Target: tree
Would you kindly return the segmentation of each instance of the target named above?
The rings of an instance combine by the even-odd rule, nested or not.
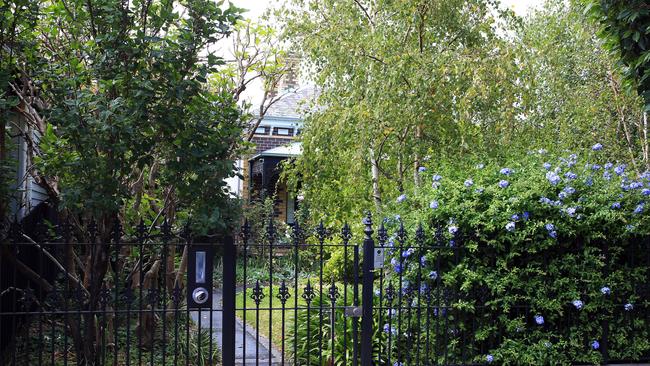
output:
[[[607,48],[617,55],[624,74],[627,79],[645,101],[645,109],[650,111],[650,57],[648,51],[650,40],[647,30],[650,25],[650,4],[643,0],[631,0],[627,1],[613,0],[587,0],[586,5],[586,11],[601,25],[600,34],[606,41]]]
[[[561,151],[600,142],[609,145],[610,158],[634,163],[637,170],[644,170],[648,163],[646,142],[638,100],[620,87],[620,74],[611,68],[611,59],[578,5],[550,0],[543,9],[522,20],[489,1],[412,1],[396,3],[381,1],[357,1],[346,4],[322,0],[296,2],[293,8],[285,10],[287,36],[302,48],[304,57],[315,72],[314,81],[324,89],[319,100],[320,108],[308,116],[302,137],[304,153],[288,173],[295,181],[301,180],[305,196],[316,212],[325,212],[339,220],[350,220],[373,206],[379,212],[387,201],[417,190],[422,183],[418,170],[425,160],[429,167],[451,161],[461,170],[480,162],[502,159],[510,155],[541,148]]]
[[[418,168],[425,159],[438,159],[448,154],[475,154],[488,149],[493,142],[482,140],[482,129],[506,129],[508,119],[504,118],[516,96],[511,90],[498,84],[515,80],[516,69],[514,63],[502,63],[503,58],[508,56],[508,50],[494,30],[497,16],[510,17],[507,13],[493,11],[494,7],[485,1],[410,1],[397,3],[382,1],[358,1],[345,3],[323,0],[305,2],[297,2],[295,7],[285,10],[287,36],[303,50],[303,56],[315,72],[314,81],[324,89],[318,103],[322,107],[307,118],[302,140],[304,153],[295,166],[295,177],[301,177],[307,200],[320,211],[344,218],[372,205],[379,211],[383,201],[420,184]],[[485,105],[480,109],[472,108],[479,102]]]
[[[205,50],[228,35],[239,18],[239,10],[222,2],[202,0],[153,2],[149,1],[86,0],[82,1],[16,2],[3,3],[3,14],[12,13],[15,18],[3,18],[3,23],[20,25],[3,29],[1,51],[3,55],[3,113],[16,113],[26,120],[26,125],[11,124],[11,129],[27,139],[32,161],[30,172],[47,190],[52,201],[63,210],[63,220],[69,220],[89,241],[95,234],[83,231],[82,221],[97,220],[99,246],[80,246],[82,252],[74,254],[75,246],[66,246],[68,258],[80,257],[83,261],[59,261],[68,274],[71,288],[81,287],[88,297],[85,309],[97,309],[99,291],[116,280],[108,278],[108,245],[112,234],[120,235],[115,223],[141,220],[150,229],[162,222],[191,221],[199,233],[214,234],[236,223],[237,204],[229,196],[223,179],[234,174],[234,158],[240,153],[242,131],[247,122],[232,93],[209,85],[208,78],[211,73],[218,73],[225,60]],[[68,324],[80,364],[95,364],[100,340],[84,339],[83,335],[97,334],[92,312],[84,315],[83,329],[73,321]],[[145,269],[161,268],[159,253],[152,252]],[[123,270],[124,261],[117,260],[118,274]],[[175,268],[174,256],[170,254],[171,268]],[[139,332],[154,332],[146,327]]]
[[[219,73],[211,75],[214,80],[213,85],[231,93],[237,101],[241,102],[243,110],[249,111],[251,121],[246,131],[245,141],[250,142],[269,108],[279,100],[283,95],[277,93],[278,83],[288,70],[287,55],[284,45],[282,45],[275,28],[267,24],[257,24],[247,20],[242,20],[236,24],[232,38],[232,48],[231,59],[226,59],[226,66],[221,68]],[[262,99],[254,106],[250,103],[242,100],[243,93],[256,81],[262,82]],[[255,111],[251,109],[257,107]]]
[[[522,141],[529,146],[542,146],[547,149],[570,150],[580,147],[586,148],[597,142],[607,145],[607,153],[610,159],[628,162],[639,173],[649,168],[647,132],[643,122],[642,101],[636,94],[623,86],[623,76],[613,65],[616,61],[597,34],[598,29],[583,12],[583,7],[578,3],[569,4],[563,1],[553,0],[546,2],[544,7],[531,13],[517,30],[513,45],[523,71],[517,87],[522,93],[521,117],[524,123],[531,127]]]

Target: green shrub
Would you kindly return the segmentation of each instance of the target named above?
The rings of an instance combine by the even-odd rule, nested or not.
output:
[[[488,355],[501,364],[543,364],[602,363],[606,353],[610,359],[637,360],[650,354],[650,300],[648,284],[650,273],[650,216],[644,202],[650,199],[650,173],[632,174],[621,164],[609,163],[600,159],[600,145],[591,150],[555,159],[542,151],[531,153],[519,160],[501,164],[484,162],[472,169],[459,171],[452,166],[429,167],[422,169],[423,182],[428,182],[415,193],[406,193],[389,205],[390,218],[383,221],[388,230],[387,246],[401,247],[389,251],[387,280],[400,291],[417,294],[426,299],[425,311],[441,310],[429,324],[430,342],[446,341],[445,363],[466,358],[485,363]],[[427,332],[426,323],[413,321],[396,333],[416,337]],[[442,353],[432,349],[428,358],[441,363]],[[425,227],[418,240],[412,238],[419,222]],[[403,362],[410,356],[400,354],[401,345],[391,351]],[[400,240],[399,225],[405,225],[409,238]],[[536,316],[543,316],[543,324],[537,324]],[[444,329],[436,333],[434,326]]]
[[[353,345],[354,335],[354,327],[353,322],[357,321],[357,340],[361,341],[361,318],[345,317],[344,312],[344,306],[351,306],[353,302],[352,290],[348,287],[348,297],[345,303],[342,294],[342,288],[338,288],[341,296],[336,299],[334,313],[334,342],[332,342],[332,322],[331,315],[332,303],[327,292],[321,296],[314,288],[314,297],[310,304],[309,310],[303,309],[298,311],[297,322],[291,323],[287,334],[288,341],[289,360],[293,360],[296,355],[298,365],[351,365],[354,358],[354,349]],[[373,358],[379,365],[386,361],[380,349],[386,338],[378,322],[378,318],[374,317],[373,328],[374,332],[372,340],[373,350]],[[321,303],[323,308],[323,326],[320,325]],[[297,355],[293,354],[294,346],[297,347]],[[324,291],[329,291],[329,286],[323,288]],[[360,342],[357,355],[360,356]],[[378,301],[375,301],[375,306],[379,305]],[[297,323],[297,328],[293,325]]]

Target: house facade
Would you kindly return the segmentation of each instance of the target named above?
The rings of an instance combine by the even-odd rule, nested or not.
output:
[[[9,192],[11,192],[8,204],[8,220],[15,222],[20,222],[35,208],[48,199],[47,191],[38,184],[34,178],[30,173],[30,168],[33,164],[32,158],[33,153],[30,153],[29,144],[25,136],[30,136],[35,143],[34,149],[38,149],[37,145],[40,138],[40,134],[35,129],[31,127],[19,113],[12,113],[9,117],[7,125],[7,132],[9,136],[7,149],[12,169],[11,170],[12,177],[10,182]]]
[[[253,153],[242,158],[240,162],[240,172],[244,179],[238,180],[236,190],[246,203],[250,203],[270,197],[274,198],[274,214],[276,218],[290,225],[294,223],[298,202],[295,191],[290,193],[285,182],[280,179],[282,163],[301,154],[301,144],[295,140],[303,128],[302,113],[317,96],[315,86],[306,86],[287,93],[269,108],[256,130],[252,140],[255,145],[255,149]]]

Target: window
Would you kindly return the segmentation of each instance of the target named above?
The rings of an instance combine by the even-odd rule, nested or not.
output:
[[[255,130],[255,134],[262,135],[267,135],[268,133],[268,127],[266,126],[260,126]]]
[[[293,128],[289,128],[275,127],[273,131],[273,135],[280,136],[292,136],[293,134]]]

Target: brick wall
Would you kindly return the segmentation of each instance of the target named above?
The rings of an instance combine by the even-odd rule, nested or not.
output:
[[[271,137],[271,136],[266,137],[258,136],[253,136],[252,142],[256,144],[255,154],[258,154],[264,151],[277,147],[289,144],[294,139],[290,136],[275,136]],[[251,157],[245,157],[246,160]]]

